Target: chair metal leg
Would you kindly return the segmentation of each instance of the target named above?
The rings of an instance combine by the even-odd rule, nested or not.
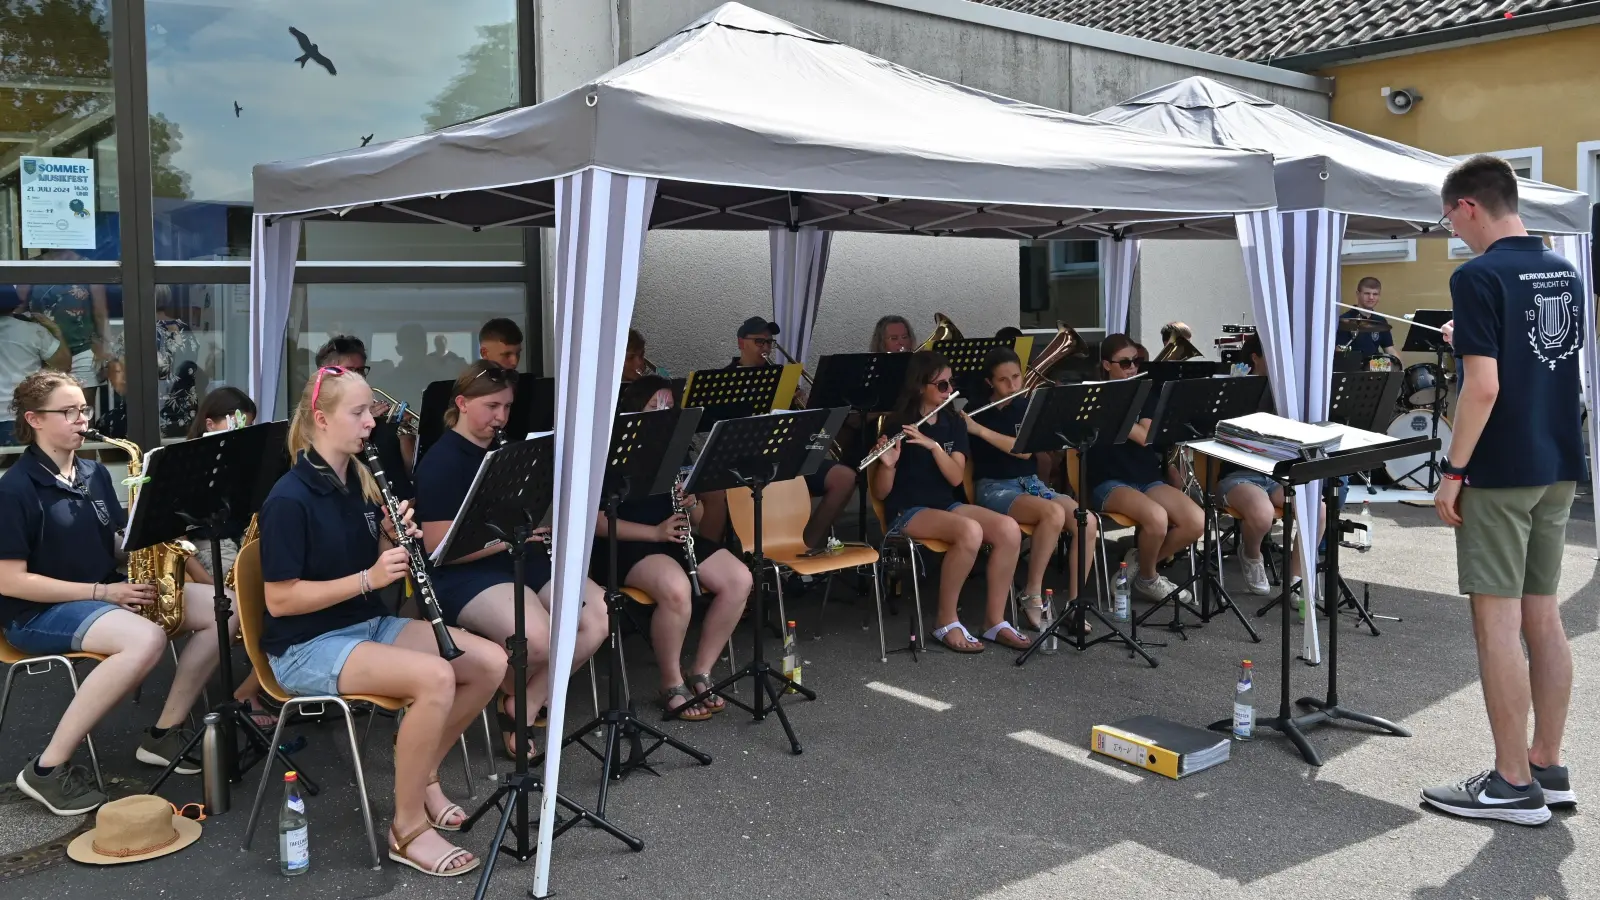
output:
[[[589,670],[591,685],[592,698],[595,712],[595,716],[598,720],[601,714],[601,709],[598,697],[598,684],[596,672],[596,667],[592,656],[586,663]]]
[[[357,741],[351,708],[342,698],[334,700],[343,712],[350,746],[354,757],[353,761],[361,809],[369,843],[374,871],[382,868],[377,846],[375,829],[365,782],[362,759],[358,752]]]
[[[913,589],[917,639],[920,646],[926,647],[927,632],[924,624],[920,592],[920,583],[921,577],[918,564],[917,544],[908,542],[908,556],[910,560],[911,580]]]
[[[276,754],[269,753],[262,763],[261,778],[257,793],[248,818],[246,830],[241,847],[242,850],[249,850],[258,822],[258,817],[263,804],[268,784],[272,779],[273,768],[276,762]],[[281,746],[283,729],[295,710],[302,704],[293,697],[283,704],[271,740],[270,746],[275,747]]]
[[[105,794],[105,786],[91,729],[85,736],[85,741],[91,760],[92,768],[98,789]],[[79,691],[79,682],[74,668],[70,660],[62,659],[72,688],[74,699]]]
[[[12,683],[19,663],[8,666],[3,689],[0,689],[0,727],[3,727],[12,687]]]
[[[786,614],[782,584],[782,573],[777,563],[769,563],[774,579],[778,604],[778,609],[780,620],[780,633],[788,621]]]
[[[829,572],[825,584],[824,592],[818,614],[817,623],[814,631],[813,640],[819,640],[822,638],[822,626],[825,620],[825,613],[827,604],[830,597],[834,579],[835,573]]]
[[[480,719],[484,734],[488,772],[486,776],[486,780],[496,781],[498,776],[494,769],[494,760],[496,748],[486,707],[480,714]]]
[[[887,654],[883,615],[883,601],[880,577],[880,571],[881,555],[879,560],[872,563],[872,575],[875,607],[877,615],[880,644],[880,661],[887,664]]]
[[[469,799],[476,798],[476,788],[474,784],[470,762],[470,756],[464,731],[458,738],[459,748],[461,753],[464,775],[469,794]]]

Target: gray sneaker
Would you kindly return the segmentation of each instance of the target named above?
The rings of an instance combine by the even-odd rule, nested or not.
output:
[[[171,763],[172,759],[182,752],[192,736],[188,729],[172,728],[161,738],[153,737],[148,730],[141,733],[140,743],[135,755],[139,762],[154,766],[165,767]],[[189,758],[184,758],[174,770],[176,774],[187,775],[199,774],[202,770],[196,762]]]
[[[1551,818],[1541,786],[1536,780],[1524,790],[1515,789],[1492,768],[1456,784],[1425,789],[1422,793],[1423,801],[1440,810],[1458,816],[1483,819],[1495,819],[1525,825],[1541,825]]]
[[[36,757],[29,760],[17,777],[15,783],[21,792],[42,804],[52,813],[59,816],[78,816],[94,811],[107,801],[107,797],[94,787],[92,778],[86,768],[69,764],[57,765],[49,776],[39,776],[34,769]]]
[[[1571,809],[1577,806],[1575,793],[1571,788],[1568,769],[1564,766],[1558,765],[1544,767],[1530,766],[1534,778],[1542,788],[1547,806],[1552,809]]]

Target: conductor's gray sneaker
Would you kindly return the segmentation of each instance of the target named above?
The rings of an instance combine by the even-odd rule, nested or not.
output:
[[[1532,774],[1543,790],[1547,806],[1551,809],[1571,809],[1577,806],[1575,793],[1571,787],[1568,768],[1557,764],[1546,768],[1531,764]]]
[[[1431,806],[1453,815],[1471,818],[1500,820],[1523,825],[1542,825],[1551,818],[1540,783],[1534,781],[1522,789],[1515,788],[1492,768],[1454,785],[1429,788],[1422,791],[1422,799]]]

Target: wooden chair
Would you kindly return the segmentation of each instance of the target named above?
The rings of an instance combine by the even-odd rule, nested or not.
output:
[[[3,724],[12,689],[14,678],[20,667],[25,675],[47,674],[58,663],[64,668],[75,696],[80,688],[74,665],[76,660],[104,661],[105,655],[86,652],[74,652],[36,656],[30,656],[7,642],[0,631],[0,662],[7,666],[4,688],[0,690],[0,727]],[[104,794],[105,788],[92,735],[85,736],[97,787]]]
[[[283,706],[270,742],[272,748],[280,745],[284,728],[294,711],[303,706],[335,706],[343,713],[356,781],[360,806],[367,834],[374,870],[381,866],[376,833],[364,776],[360,743],[356,737],[350,702],[366,702],[377,708],[400,714],[408,704],[405,700],[387,696],[363,694],[292,696],[278,682],[261,643],[264,625],[265,595],[260,566],[259,542],[252,541],[240,550],[236,562],[236,605],[245,648],[263,692]],[[242,849],[249,850],[277,755],[269,753],[264,761],[260,785],[250,812]],[[463,737],[461,747],[464,757],[467,749]],[[472,776],[468,767],[467,776],[470,789]]]
[[[787,621],[782,588],[782,575],[785,570],[808,576],[827,574],[827,579],[815,631],[816,638],[821,637],[823,619],[835,576],[838,572],[865,566],[871,566],[875,599],[881,594],[878,566],[880,553],[872,547],[848,546],[835,553],[808,556],[804,530],[812,511],[810,495],[804,477],[768,485],[763,494],[763,557],[773,573],[776,585],[780,620]],[[751,490],[737,487],[726,492],[730,521],[743,547],[754,548],[754,504]],[[765,573],[755,573],[758,586]]]

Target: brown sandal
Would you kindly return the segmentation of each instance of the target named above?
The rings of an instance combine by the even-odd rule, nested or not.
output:
[[[467,864],[451,869],[451,864],[471,855],[469,851],[454,846],[428,867],[406,856],[406,851],[415,840],[432,829],[431,824],[424,823],[405,837],[398,838],[391,825],[389,855],[391,861],[407,866],[430,876],[445,877],[454,877],[466,874],[475,870],[481,865],[481,859],[474,858]]]

